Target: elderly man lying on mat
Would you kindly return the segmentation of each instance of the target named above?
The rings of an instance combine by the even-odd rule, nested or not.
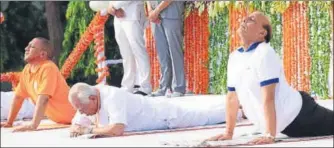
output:
[[[85,134],[92,134],[112,136],[121,136],[124,132],[129,131],[155,130],[162,129],[178,128],[214,124],[225,122],[225,116],[224,97],[203,99],[199,100],[201,98],[192,99],[188,98],[182,99],[171,99],[167,100],[163,98],[152,98],[129,93],[113,86],[101,85],[91,86],[84,83],[77,83],[70,89],[69,100],[73,106],[78,111],[72,121],[72,127],[70,128],[71,136],[74,137]],[[241,112],[239,112],[239,119],[241,116]]]

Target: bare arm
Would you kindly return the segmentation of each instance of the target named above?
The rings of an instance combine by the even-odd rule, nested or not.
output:
[[[12,131],[14,132],[18,132],[29,131],[36,130],[40,123],[43,118],[44,114],[47,104],[49,97],[48,95],[39,95],[38,98],[35,108],[35,110],[32,122],[28,125],[24,125],[16,128]]]
[[[261,87],[261,90],[263,98],[263,105],[265,119],[266,131],[268,133],[272,136],[275,137],[276,135],[276,118],[275,101],[275,90],[276,84],[273,84],[269,85]]]
[[[24,98],[17,95],[15,95],[10,109],[8,118],[7,123],[8,126],[12,126],[12,125],[16,118],[20,109],[21,109],[22,105],[24,101]]]
[[[238,110],[239,108],[239,104],[237,96],[235,91],[229,91],[226,97],[226,125],[227,123],[226,129],[224,134],[220,134],[215,136],[208,139],[205,140],[207,141],[212,141],[223,140],[227,140],[232,139],[237,119]]]
[[[147,9],[149,13],[150,12],[152,11],[152,7],[151,6],[150,1],[146,1],[147,5]]]
[[[231,92],[228,92],[227,96],[226,109],[226,121],[227,127],[225,133],[226,134],[231,136],[232,138],[234,130],[236,124],[238,111],[239,107],[239,104],[237,96],[235,91]]]
[[[97,128],[93,128],[91,133],[94,134],[98,135],[115,136],[122,136],[124,132],[124,128],[125,128],[124,124],[113,124],[108,126]]]
[[[32,126],[35,128],[37,128],[44,116],[44,115],[47,105],[49,97],[48,95],[39,95],[38,98],[36,105],[34,114],[32,122]]]

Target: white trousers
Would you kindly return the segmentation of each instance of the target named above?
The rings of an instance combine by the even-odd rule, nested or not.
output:
[[[178,107],[177,116],[178,117],[168,120],[168,127],[171,128],[181,128],[197,126],[210,125],[221,123],[225,122],[226,120],[226,102],[225,100],[226,96],[209,96],[204,95],[200,96],[195,96],[191,98],[183,99],[170,99],[170,103]],[[242,114],[240,110],[238,110],[237,118],[238,122],[242,118]]]
[[[145,22],[137,20],[119,20],[118,18],[114,18],[115,37],[120,49],[120,52],[123,59],[123,63],[124,73],[121,85],[123,86],[121,87],[131,93],[133,92],[133,88],[136,82],[137,82],[140,87],[139,90],[148,94],[151,93],[152,90],[150,82],[150,67],[149,58],[145,47],[144,32],[144,26]]]

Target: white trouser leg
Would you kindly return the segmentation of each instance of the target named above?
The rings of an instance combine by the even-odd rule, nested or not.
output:
[[[124,89],[127,91],[132,93],[135,81],[136,68],[136,64],[129,42],[129,40],[126,35],[124,29],[126,29],[123,25],[125,21],[121,21],[116,18],[114,18],[115,37],[120,49],[120,51],[123,61],[123,67],[124,71],[123,78],[121,83],[122,89]]]
[[[140,23],[140,21],[123,21],[122,24],[123,30],[124,30],[133,54],[136,62],[136,66],[138,78],[138,85],[140,86],[139,90],[148,94],[151,93],[152,90],[150,82],[150,66],[149,59],[146,48],[145,49],[144,32],[144,24]],[[134,76],[137,73],[133,73]]]
[[[177,118],[176,118],[169,120],[169,128],[180,128],[198,126],[207,125],[211,125],[221,123],[226,121],[226,117],[225,112],[226,112],[225,103],[225,96],[218,97],[214,97],[206,98],[209,96],[204,96],[202,97],[200,96],[196,98],[178,99],[174,100],[170,100],[170,103],[176,106],[178,106],[178,109]],[[237,120],[241,119],[241,113],[239,110]]]

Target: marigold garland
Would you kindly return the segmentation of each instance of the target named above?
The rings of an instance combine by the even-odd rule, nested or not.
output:
[[[7,73],[2,73],[0,77],[0,82],[10,82],[12,85],[13,90],[15,87],[16,89],[16,87],[20,80],[20,76],[21,72],[9,72]]]
[[[230,52],[234,51],[236,48],[240,47],[241,43],[241,40],[237,32],[238,29],[243,19],[247,14],[245,7],[237,8],[232,4],[230,4],[229,7],[229,16],[230,14],[229,21],[230,26],[229,24],[230,43]]]
[[[108,75],[109,77],[109,70],[107,66],[104,62],[105,62],[106,58],[104,55],[105,48],[104,37],[104,23],[106,22],[102,22],[95,25],[94,32],[94,37],[95,47],[94,45],[95,51],[94,55],[96,59],[95,63],[101,68],[97,68],[96,73],[97,71],[99,76],[98,79],[97,78],[96,83],[100,83],[103,81],[105,84],[106,82],[105,80]],[[101,54],[102,56],[100,57],[99,55]]]
[[[308,19],[306,15],[307,10],[306,3],[302,2],[303,3],[293,2],[286,10],[283,14],[283,45],[284,51],[283,60],[285,75],[288,82],[291,86],[298,90],[309,92],[310,90],[310,57],[308,43],[309,38],[308,35]]]
[[[184,50],[185,74],[187,82],[187,91],[192,92],[196,94],[206,94],[208,90],[209,82],[209,73],[207,65],[208,64],[209,40],[209,22],[208,11],[206,8],[200,15],[196,9],[191,11],[189,15],[185,18],[185,23],[184,29],[185,27],[184,38]]]
[[[94,38],[94,31],[94,27],[104,25],[108,18],[108,15],[102,16],[99,11],[93,19],[82,36],[69,56],[62,67],[61,72],[65,79],[69,77],[72,70],[78,62],[82,55],[87,49],[87,48],[90,44]],[[109,74],[104,74],[98,78],[97,82],[103,79],[104,78],[100,78],[100,77],[108,75]],[[95,48],[96,50],[100,52],[104,50],[105,49],[101,49],[99,50]],[[102,40],[103,42],[105,41],[103,40]],[[104,47],[104,42],[103,45]]]
[[[1,11],[0,14],[0,24],[2,24],[4,22],[5,18],[5,17]]]
[[[150,61],[151,77],[151,81],[152,89],[154,90],[158,88],[159,87],[160,71],[160,67],[159,62],[157,56],[155,41],[152,33],[151,26],[149,26],[145,31],[146,41],[146,45],[147,51],[149,55]]]

